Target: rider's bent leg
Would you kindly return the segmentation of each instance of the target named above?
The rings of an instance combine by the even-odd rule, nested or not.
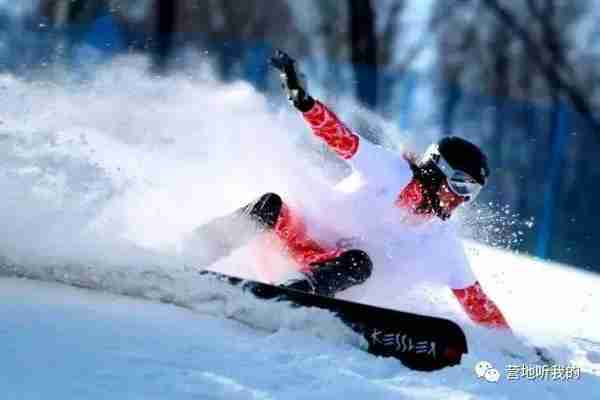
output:
[[[220,259],[229,255],[235,250],[248,243],[259,234],[273,229],[277,223],[283,204],[279,195],[272,193],[268,193],[263,195],[258,199],[244,206],[230,214],[216,218],[195,229],[192,236],[187,245],[200,247],[199,254],[194,254],[194,263],[201,268],[207,267]]]
[[[368,255],[360,250],[344,250],[337,248],[328,248],[321,245],[307,235],[305,226],[301,217],[290,210],[278,194],[266,193],[256,200],[225,216],[217,218],[201,226],[194,231],[195,240],[199,240],[203,249],[199,267],[205,267],[226,256],[236,249],[246,244],[260,233],[271,231],[282,241],[287,252],[296,263],[301,266],[301,271],[296,280],[285,285],[290,287],[331,297],[336,293],[363,282],[371,275],[372,263]]]

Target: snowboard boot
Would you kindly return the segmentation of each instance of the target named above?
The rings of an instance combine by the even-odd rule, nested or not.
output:
[[[279,286],[318,295],[332,297],[339,292],[364,282],[370,277],[372,270],[372,263],[369,256],[363,251],[354,249],[343,252],[340,256],[321,262],[311,264],[312,269],[308,272],[298,271],[297,276],[287,280]],[[271,298],[278,297],[279,300],[285,300],[285,296],[281,296],[279,292],[271,290],[269,287],[264,287],[260,285],[251,286],[246,287],[258,297],[265,298]]]
[[[228,256],[235,250],[246,244],[259,234],[274,229],[283,204],[282,199],[277,194],[268,193],[228,215],[216,218],[195,229],[187,245],[194,248],[202,248],[201,255],[194,255],[194,263],[200,267],[205,268],[222,258]]]
[[[318,295],[332,297],[337,293],[364,282],[371,276],[371,272],[373,268],[373,264],[366,252],[359,250],[347,250],[337,257],[317,263],[311,264],[311,270],[307,272],[303,271],[298,271],[299,277],[288,280],[279,286],[284,287]]]
[[[370,277],[372,270],[372,262],[368,254],[361,250],[353,249],[345,251],[337,257],[317,263],[311,264],[311,270],[305,273],[308,283],[314,287],[314,293],[324,296],[332,297],[337,293],[356,285],[362,284]],[[292,288],[296,287],[299,289],[306,287],[307,283],[295,282],[288,286]]]

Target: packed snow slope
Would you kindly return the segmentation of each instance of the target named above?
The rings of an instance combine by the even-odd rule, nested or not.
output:
[[[429,373],[408,370],[395,360],[374,357],[361,350],[360,340],[324,312],[313,310],[291,310],[280,304],[268,304],[199,284],[194,288],[183,289],[183,276],[179,276],[181,287],[169,291],[178,293],[182,307],[145,301],[51,283],[12,278],[0,278],[0,355],[0,386],[4,398],[25,400],[44,398],[77,399],[166,399],[333,399],[518,399],[523,398],[558,399],[570,398],[595,399],[600,391],[599,366],[600,358],[600,337],[589,312],[580,307],[597,308],[598,300],[581,293],[598,285],[598,278],[565,269],[532,264],[529,260],[482,250],[479,261],[492,260],[496,267],[510,261],[506,283],[515,285],[512,292],[499,295],[498,300],[511,316],[516,330],[531,333],[530,327],[553,337],[545,344],[560,358],[559,363],[572,362],[586,368],[579,378],[566,381],[507,379],[504,371],[509,365],[540,364],[525,347],[499,335],[467,327],[470,351],[460,366]],[[498,383],[491,383],[475,377],[474,366],[481,359],[489,362],[503,374]],[[551,269],[544,281],[546,288],[530,288],[520,283],[522,278],[540,279],[542,267]],[[146,277],[145,295],[156,295],[161,277]],[[556,301],[550,290],[562,288],[565,297]],[[523,355],[523,359],[505,354],[507,349]],[[563,286],[567,281],[574,289],[566,291]],[[162,282],[163,296],[169,286]]]
[[[289,309],[253,299],[201,281],[182,252],[187,235],[197,224],[229,211],[269,190],[295,197],[312,196],[344,172],[321,151],[297,115],[285,105],[272,102],[243,81],[224,84],[212,79],[210,64],[198,60],[190,70],[162,79],[147,77],[145,59],[124,58],[98,70],[89,81],[54,69],[46,79],[23,81],[11,76],[0,76],[0,249],[0,311],[3,323],[0,329],[0,389],[12,399],[57,398],[341,398],[517,398],[534,395],[540,398],[593,398],[600,390],[600,328],[594,319],[600,300],[597,276],[466,242],[477,276],[506,314],[517,338],[475,327],[467,321],[449,292],[433,288],[408,296],[402,308],[450,317],[465,327],[471,350],[461,366],[430,374],[409,371],[394,360],[376,358],[364,353],[360,339],[325,312]],[[476,378],[472,368],[480,360],[490,361],[503,374],[508,365],[540,364],[531,347],[543,347],[563,367],[572,363],[582,369],[580,379],[567,382],[502,378],[498,384]],[[475,206],[458,217],[465,231],[491,243],[512,245],[530,222],[514,220],[507,208]],[[256,257],[252,248],[245,248],[214,267],[237,275],[256,276]],[[389,137],[403,143],[420,141],[368,116]],[[339,99],[329,98],[344,114],[364,112]],[[74,289],[55,282],[97,290]]]

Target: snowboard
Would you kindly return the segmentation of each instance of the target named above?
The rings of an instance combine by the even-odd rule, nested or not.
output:
[[[264,301],[288,302],[291,307],[313,307],[330,311],[346,325],[364,338],[368,344],[367,352],[377,356],[390,357],[397,359],[408,368],[423,371],[432,371],[459,364],[463,355],[468,352],[466,337],[461,328],[455,323],[446,319],[383,308],[304,292],[293,289],[245,279],[211,271],[201,271],[200,274],[207,279],[216,279],[247,292]]]

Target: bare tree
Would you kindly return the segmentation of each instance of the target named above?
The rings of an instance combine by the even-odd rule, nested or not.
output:
[[[351,51],[351,57],[356,83],[356,97],[362,103],[372,108],[376,107],[377,99],[377,84],[378,80],[377,69],[377,41],[375,31],[375,14],[370,0],[348,0],[350,13],[349,24]]]
[[[156,72],[161,73],[166,72],[171,54],[173,49],[173,43],[176,26],[176,22],[177,0],[156,0],[156,12],[155,16],[156,22],[154,61],[154,68]]]
[[[218,58],[218,64],[223,77],[228,78],[239,64],[242,57],[249,54],[262,54],[265,58],[270,50],[267,45],[285,48],[294,54],[301,52],[303,48],[303,36],[298,30],[287,2],[283,0],[272,1],[267,4],[259,0],[250,0],[241,2],[236,0],[189,0],[181,3],[181,9],[178,14],[179,22],[179,29],[189,43],[202,48],[212,50]]]
[[[38,15],[46,19],[56,34],[52,38],[50,46],[49,57],[55,63],[60,64],[70,59],[74,44],[77,40],[74,35],[70,34],[69,29],[73,26],[84,26],[92,22],[103,10],[107,9],[107,3],[103,0],[42,0],[38,8]]]
[[[574,68],[566,56],[567,45],[564,40],[564,18],[580,15],[583,11],[580,4],[571,3],[561,4],[560,11],[555,0],[545,0],[543,7],[535,0],[527,0],[528,10],[535,24],[539,27],[541,34],[538,41],[534,36],[510,9],[502,5],[496,0],[481,0],[503,23],[507,27],[522,41],[529,54],[532,61],[544,77],[548,86],[552,92],[556,91],[568,98],[575,108],[587,121],[596,132],[600,127],[600,121],[594,113],[589,94],[582,88]]]
[[[217,68],[223,78],[228,79],[239,74],[242,67],[249,64],[247,58],[256,58],[253,69],[257,70],[266,67],[265,61],[272,47],[282,47],[294,54],[305,52],[307,47],[304,35],[298,30],[287,0],[276,0],[266,3],[260,0],[249,0],[245,1],[231,0],[139,0],[132,2],[125,0],[111,0],[112,6],[136,38],[131,42],[139,50],[160,50],[154,54],[169,53],[177,47],[184,46],[199,49],[216,61]],[[171,26],[176,28],[171,34]]]
[[[82,24],[88,23],[94,19],[103,8],[107,7],[107,2],[104,0],[43,0],[40,4],[39,9],[41,15],[46,16],[55,27],[63,27],[69,24],[75,23]]]

